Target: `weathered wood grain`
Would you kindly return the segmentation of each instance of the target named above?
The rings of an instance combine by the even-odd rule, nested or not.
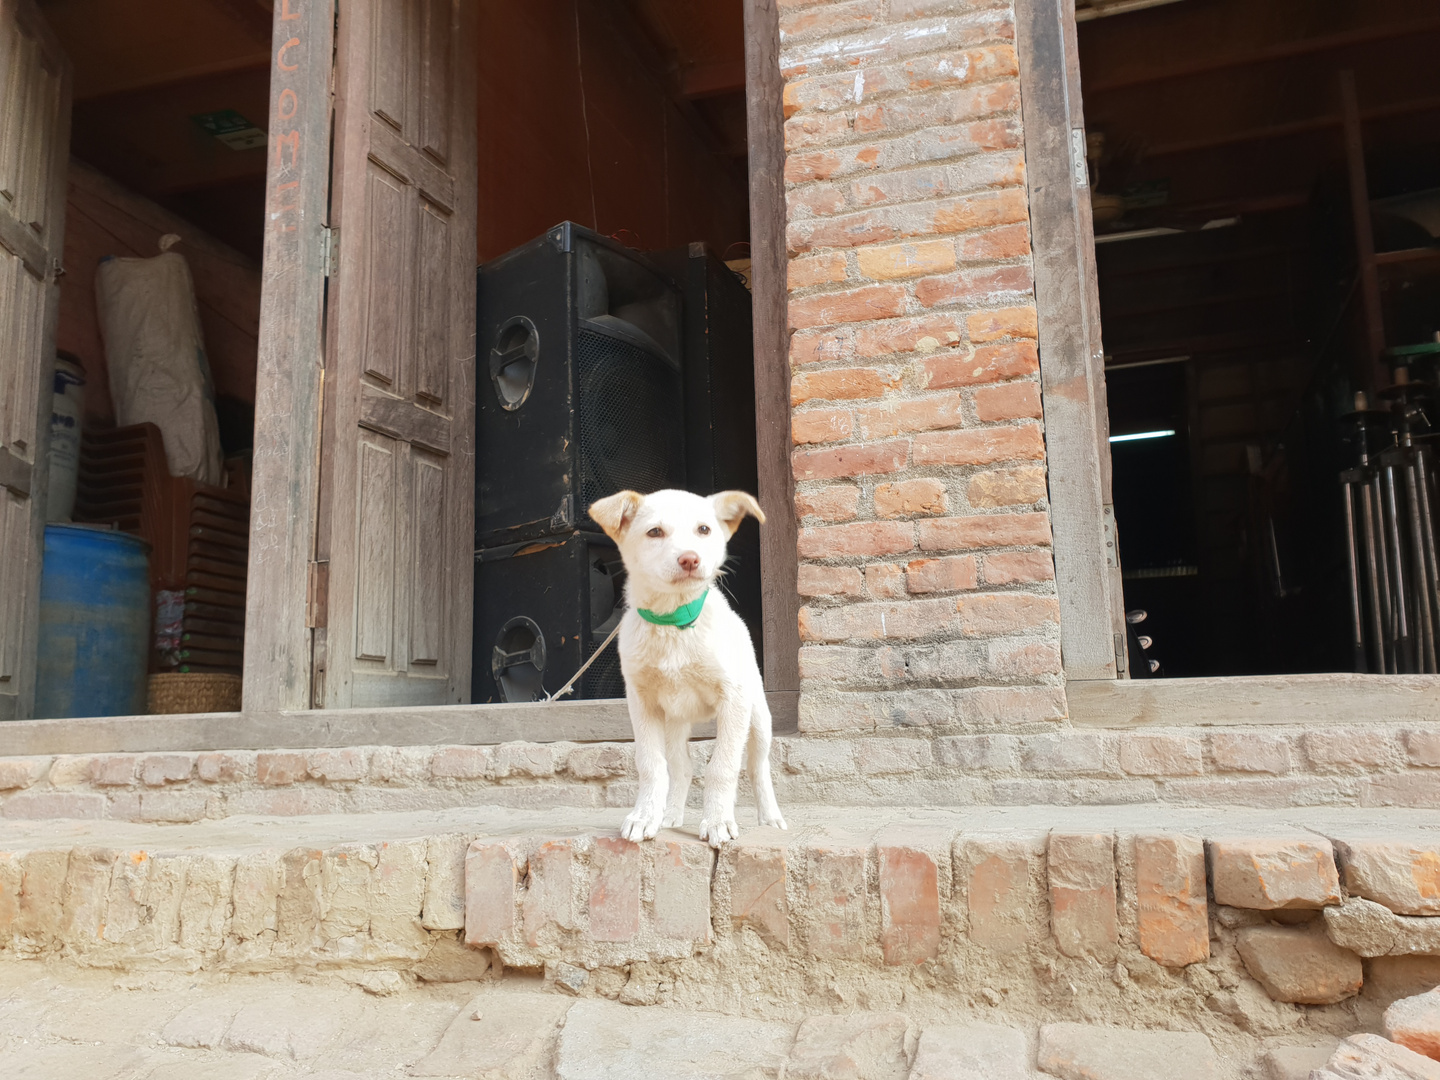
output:
[[[1066,686],[1071,722],[1078,726],[1116,728],[1159,726],[1270,724],[1302,725],[1359,724],[1370,722],[1440,722],[1440,675],[1374,675],[1339,673],[1335,674],[1124,680],[1071,681]]]
[[[747,119],[749,154],[751,247],[759,500],[768,520],[761,530],[761,543],[764,673],[767,690],[799,690],[799,614],[797,531],[791,461],[790,382],[785,199],[784,189],[783,78],[780,70],[778,15],[775,0],[744,0]]]
[[[467,56],[475,41],[475,6],[458,0],[349,0],[337,42],[334,224],[341,238],[338,272],[332,281],[317,558],[329,562],[329,588],[323,662],[317,651],[316,702],[327,707],[457,704],[469,698],[473,535],[474,254],[476,246],[476,137],[473,63],[457,63],[457,49]]]
[[[310,704],[311,635],[306,616],[309,565],[315,554],[315,507],[318,478],[319,410],[323,374],[324,240],[330,173],[330,83],[335,15],[333,0],[289,0],[275,5],[266,199],[266,230],[262,273],[261,318],[257,366],[254,464],[243,676],[247,708],[259,711],[304,708]]]
[[[1123,598],[1111,500],[1108,431],[1088,180],[1084,172],[1084,136],[1072,0],[1019,0],[1016,8],[1026,162],[1039,325],[1039,348],[1051,517],[1061,618],[1062,662],[1071,679],[1115,678],[1117,652],[1123,657]]]
[[[147,716],[17,722],[4,727],[0,753],[12,755],[332,747],[370,745],[479,745],[513,741],[630,741],[633,735],[625,702],[616,700],[507,705],[478,705]],[[775,734],[797,733],[797,694],[769,693]],[[714,723],[696,726],[692,739],[714,738]]]
[[[0,93],[0,283],[0,458],[5,458],[5,486],[0,488],[0,722],[31,716],[34,704],[40,580],[48,487],[47,455],[63,238],[72,87],[72,66],[32,0],[7,0],[0,4]]]

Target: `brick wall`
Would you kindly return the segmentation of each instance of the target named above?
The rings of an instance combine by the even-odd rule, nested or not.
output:
[[[780,0],[780,23],[784,77],[794,465],[800,526],[802,730],[868,730],[900,725],[970,728],[1052,720],[1065,716],[1046,482],[1018,72],[1012,7],[1003,0]]]

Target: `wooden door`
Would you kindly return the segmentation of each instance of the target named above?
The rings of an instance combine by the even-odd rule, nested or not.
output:
[[[313,684],[316,704],[333,707],[462,703],[469,700],[473,549],[473,464],[476,223],[475,4],[470,0],[342,0],[336,44],[336,139],[331,222],[338,251],[329,302],[317,551],[326,593],[324,627],[316,635]]]
[[[29,717],[33,703],[38,598],[47,486],[45,460],[51,404],[60,263],[62,252],[71,91],[70,64],[31,0],[0,0],[0,203],[0,720]]]

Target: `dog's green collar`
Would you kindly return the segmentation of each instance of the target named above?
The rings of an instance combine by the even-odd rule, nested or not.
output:
[[[652,624],[685,628],[692,626],[699,618],[708,593],[708,589],[696,599],[666,614],[662,614],[643,608],[636,609],[641,618]]]

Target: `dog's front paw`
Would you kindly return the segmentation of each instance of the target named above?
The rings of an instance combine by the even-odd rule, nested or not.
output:
[[[765,813],[759,813],[759,825],[762,827],[774,827],[786,831],[788,827],[781,813],[778,809],[769,814]]]
[[[732,816],[715,820],[705,819],[700,824],[699,835],[700,839],[707,841],[715,848],[719,848],[726,842],[738,838],[739,832],[738,826]]]
[[[621,827],[621,838],[638,843],[643,840],[650,839],[656,836],[661,826],[661,821],[659,815],[649,815],[637,809],[627,816]]]
[[[661,825],[666,828],[674,828],[683,827],[685,812],[683,807],[676,811],[667,811],[662,820]]]

